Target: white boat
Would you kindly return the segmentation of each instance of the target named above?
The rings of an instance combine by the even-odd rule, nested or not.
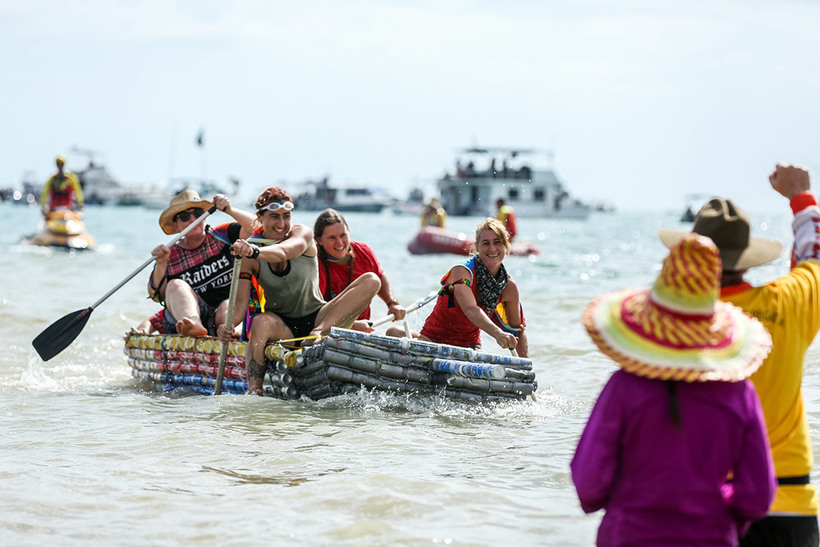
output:
[[[90,161],[87,167],[81,171],[75,172],[83,189],[84,200],[86,204],[101,205],[117,205],[123,193],[123,188],[121,184],[107,169],[104,165]]]
[[[517,217],[586,219],[592,210],[592,206],[572,197],[552,169],[552,152],[536,149],[508,148],[473,148],[461,150],[456,157],[456,170],[452,173],[446,173],[437,183],[442,205],[449,215],[496,216],[496,201],[501,198],[514,209]]]
[[[292,194],[295,207],[300,210],[313,211],[320,211],[330,207],[341,212],[367,212],[378,213],[390,205],[390,199],[385,195],[376,194],[369,188],[365,186],[354,186],[334,187],[329,184],[327,177],[317,181],[310,181],[300,184]]]

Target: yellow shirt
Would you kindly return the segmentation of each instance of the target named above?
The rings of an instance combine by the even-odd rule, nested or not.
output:
[[[76,200],[78,206],[82,208],[84,200],[82,189],[77,175],[72,172],[66,171],[61,175],[58,173],[48,179],[41,195],[40,205],[43,210],[52,210],[56,207],[64,207],[73,208],[71,203],[72,199]],[[52,196],[52,191],[58,193]]]
[[[725,288],[721,291],[721,299],[736,305],[762,322],[772,336],[773,349],[758,371],[750,377],[755,386],[763,407],[777,478],[810,475],[813,464],[813,453],[801,388],[804,356],[820,327],[820,263],[808,259],[798,265],[787,275],[760,287],[753,287],[747,283]],[[775,499],[769,513],[794,513],[808,515],[818,515],[818,497],[814,484],[778,486]]]
[[[434,226],[444,228],[446,221],[446,213],[444,209],[440,207],[435,209],[428,207],[421,213],[421,227],[430,226]]]

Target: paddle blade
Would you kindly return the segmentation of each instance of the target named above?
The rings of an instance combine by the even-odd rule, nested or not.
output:
[[[82,330],[87,322],[93,309],[90,307],[85,309],[73,312],[63,317],[48,327],[35,338],[32,343],[35,349],[43,361],[47,361],[58,354],[73,342]]]

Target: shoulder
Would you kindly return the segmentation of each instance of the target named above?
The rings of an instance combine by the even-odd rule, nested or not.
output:
[[[351,241],[351,246],[355,253],[362,256],[370,257],[375,259],[375,253],[372,248],[368,245],[362,242],[355,241]]]
[[[290,237],[297,237],[312,241],[313,239],[313,229],[303,224],[291,224]]]
[[[454,265],[448,272],[447,276],[450,280],[471,279],[473,278],[473,265],[472,259],[465,262]]]
[[[351,241],[350,243],[352,248],[356,249],[357,250],[363,250],[367,252],[373,253],[372,249],[370,246],[363,242],[357,241]]]

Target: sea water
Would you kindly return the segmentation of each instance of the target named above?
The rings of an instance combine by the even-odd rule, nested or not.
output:
[[[157,225],[158,212],[140,208],[88,207],[86,225],[99,242],[97,251],[72,253],[19,245],[20,238],[35,231],[40,212],[21,205],[1,204],[0,323],[3,346],[0,361],[0,544],[211,545],[592,545],[601,514],[583,515],[576,498],[567,468],[593,402],[615,366],[595,349],[579,321],[584,306],[596,295],[625,288],[648,287],[656,277],[666,250],[655,236],[658,227],[689,229],[679,221],[679,211],[594,213],[587,221],[519,219],[520,237],[533,240],[543,250],[539,256],[506,258],[505,265],[519,285],[528,327],[530,350],[539,386],[536,401],[481,404],[364,391],[323,401],[285,401],[244,396],[207,397],[155,392],[133,381],[123,351],[123,334],[159,308],[145,296],[149,267],[98,306],[74,343],[49,362],[42,362],[30,344],[36,335],[63,315],[92,305],[148,258],[153,247],[170,240]],[[347,214],[353,238],[368,243],[375,251],[399,299],[405,306],[435,290],[443,274],[460,259],[454,255],[410,256],[405,247],[418,228],[418,218],[385,214]],[[820,347],[815,343],[807,357],[804,390],[816,452],[820,441]],[[785,201],[772,203],[776,211],[754,215],[754,234],[791,244],[790,214]],[[752,271],[752,282],[765,282],[789,270],[786,253],[778,262]],[[447,227],[471,233],[480,219],[450,217]],[[432,304],[409,316],[410,327],[419,329]],[[312,226],[316,213],[295,211],[294,220]],[[379,299],[373,304],[373,318],[387,314]],[[213,225],[230,219],[219,212],[208,221]],[[485,334],[485,350],[500,350]]]

